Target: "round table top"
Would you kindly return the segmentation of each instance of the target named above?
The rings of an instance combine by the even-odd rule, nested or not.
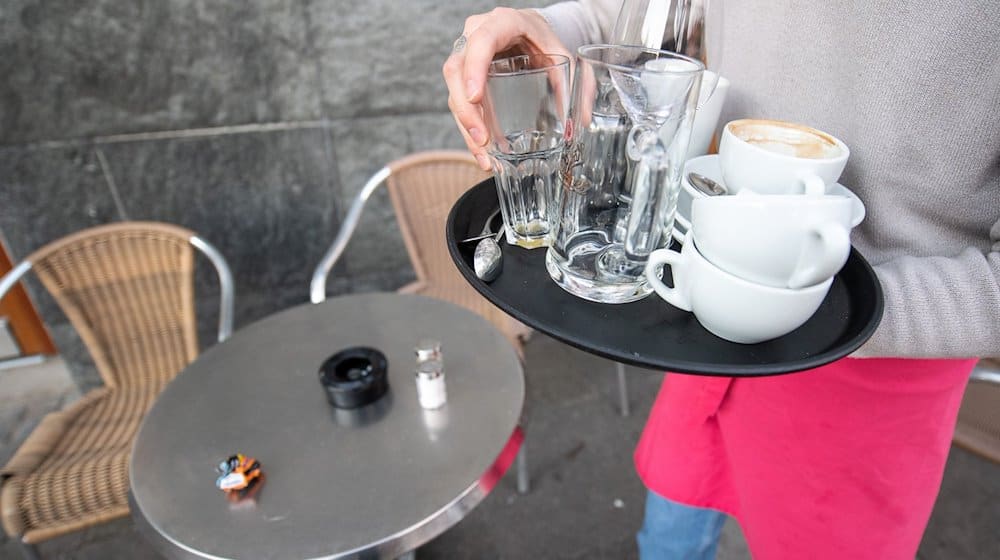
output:
[[[177,558],[322,558],[393,557],[421,545],[458,521],[486,495],[511,462],[521,440],[518,425],[524,398],[523,372],[515,351],[497,329],[476,314],[452,304],[415,295],[381,293],[338,297],[316,305],[309,304],[285,310],[239,330],[232,338],[207,350],[167,386],[144,420],[135,443],[130,468],[133,517],[165,554]],[[382,400],[351,413],[330,406],[317,376],[321,362],[338,351],[358,344],[379,349],[387,356],[390,391]],[[430,412],[419,407],[414,377],[414,345],[424,337],[441,341],[448,399],[443,408]],[[237,451],[260,460],[266,479],[253,498],[232,504],[215,486],[216,464]]]

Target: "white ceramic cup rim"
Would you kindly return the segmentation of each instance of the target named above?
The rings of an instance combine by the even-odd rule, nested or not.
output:
[[[705,265],[721,276],[727,281],[746,288],[758,290],[762,292],[778,295],[801,294],[806,294],[811,292],[826,291],[833,279],[832,277],[822,282],[801,288],[785,288],[772,286],[747,280],[733,274],[715,265],[702,254],[693,238],[693,232],[688,232],[685,237],[683,245],[692,244],[691,250],[693,254],[689,258],[699,259],[702,265]]]
[[[721,169],[718,164],[719,154],[707,154],[688,159],[684,167],[684,174],[681,181],[681,187],[688,195],[690,199],[689,210],[694,200],[709,197],[689,184],[687,178],[688,171],[694,171],[704,174],[726,187],[724,179],[721,175]],[[745,192],[744,196],[766,196],[770,198],[782,196],[796,197],[829,196],[838,196],[850,200],[852,205],[852,217],[851,224],[852,228],[856,227],[865,219],[866,211],[864,204],[856,194],[841,183],[837,182],[828,186],[828,191],[824,195],[812,194],[775,194],[757,193],[751,190],[739,191]],[[697,169],[690,168],[690,162],[695,160],[706,161],[715,160],[714,170],[706,174],[699,164]],[[677,210],[675,220],[686,229],[690,229],[690,220]],[[678,242],[682,242],[684,231],[680,234],[675,236]],[[735,196],[739,193],[730,193],[724,196]]]
[[[813,194],[790,194],[786,193],[774,194],[761,194],[757,193],[739,194],[745,191],[730,195],[708,196],[701,196],[692,200],[692,212],[695,203],[700,206],[713,205],[720,205],[740,207],[763,207],[770,208],[776,206],[810,207],[840,205],[849,205],[849,209],[853,209],[853,200],[846,195],[835,193]],[[714,201],[712,202],[698,202],[700,201]]]
[[[724,131],[730,135],[741,144],[755,152],[778,158],[796,161],[834,162],[849,158],[850,153],[848,146],[838,138],[828,133],[809,126],[791,122],[768,119],[738,119],[728,122],[724,127]],[[792,128],[821,138],[826,137],[833,140],[840,151],[836,156],[808,158],[785,154],[765,149],[743,139],[730,129],[732,124],[750,122],[782,128]]]

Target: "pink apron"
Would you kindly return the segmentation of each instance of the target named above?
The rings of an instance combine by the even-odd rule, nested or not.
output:
[[[717,378],[667,373],[634,456],[638,474],[650,490],[677,502],[724,511],[737,518],[756,560],[799,558],[822,559],[914,559],[938,491],[966,381],[976,360],[846,359],[810,371],[764,378]]]

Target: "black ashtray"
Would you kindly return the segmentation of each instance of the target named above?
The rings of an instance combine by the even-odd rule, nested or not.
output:
[[[388,389],[387,361],[383,353],[373,348],[365,347],[353,347],[342,350],[329,358],[321,366],[319,372],[320,381],[326,391],[328,400],[335,408],[350,409],[361,407],[371,403],[382,397]]]

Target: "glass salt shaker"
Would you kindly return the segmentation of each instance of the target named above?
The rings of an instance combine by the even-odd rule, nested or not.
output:
[[[431,410],[439,408],[444,405],[447,399],[445,384],[445,376],[440,342],[432,339],[424,339],[419,341],[415,349],[417,364],[415,375],[418,397],[421,407]]]
[[[428,360],[418,364],[415,374],[419,404],[426,409],[436,409],[442,407],[447,400],[444,369],[441,360]]]

